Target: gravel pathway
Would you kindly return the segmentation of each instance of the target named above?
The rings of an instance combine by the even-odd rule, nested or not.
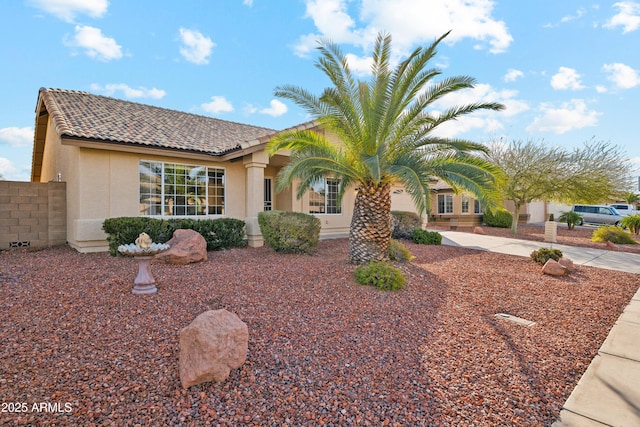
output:
[[[407,245],[417,258],[402,267],[408,277],[407,289],[393,293],[356,285],[346,239],[321,241],[317,255],[280,255],[267,248],[211,252],[209,262],[184,266],[156,265],[152,267],[160,293],[143,296],[130,294],[137,267],[133,260],[100,254],[79,254],[66,246],[38,251],[0,251],[0,425],[162,426],[399,425],[421,426],[550,425],[612,326],[639,286],[638,275],[581,267],[571,276],[560,278],[542,275],[539,266],[528,259],[445,246]],[[182,391],[178,375],[178,331],[205,310],[222,308],[233,312],[249,325],[248,362],[224,383],[206,383]],[[537,322],[528,328],[493,317],[499,311]]]

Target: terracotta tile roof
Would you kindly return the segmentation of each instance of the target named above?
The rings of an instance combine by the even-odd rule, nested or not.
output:
[[[39,92],[40,101],[38,105],[42,110],[42,102],[60,135],[102,141],[199,152],[216,155],[239,149],[248,142],[274,134],[276,130],[227,121],[153,106],[146,105],[78,91],[41,88]]]

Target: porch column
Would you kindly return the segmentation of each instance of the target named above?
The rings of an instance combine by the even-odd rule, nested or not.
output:
[[[263,246],[263,241],[259,226],[257,217],[259,212],[263,211],[264,207],[264,170],[268,163],[268,156],[265,152],[261,151],[244,157],[243,162],[246,169],[246,229],[249,247],[258,247]]]

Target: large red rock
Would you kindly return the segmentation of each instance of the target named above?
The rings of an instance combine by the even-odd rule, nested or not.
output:
[[[569,273],[575,271],[575,267],[574,263],[571,259],[562,257],[558,261],[559,264],[566,268]]]
[[[542,271],[545,274],[559,276],[563,276],[567,274],[568,270],[562,265],[553,259],[549,259],[544,265]]]
[[[181,383],[183,388],[210,381],[222,382],[229,376],[231,369],[240,368],[245,362],[248,349],[248,327],[237,315],[226,310],[225,309],[207,311],[201,314],[188,326],[182,329],[179,333],[180,350],[179,357],[179,370]]]
[[[179,229],[174,232],[172,239],[166,242],[170,247],[167,251],[160,253],[155,256],[156,261],[172,264],[186,264],[203,261],[207,261],[207,244],[203,236],[194,230],[188,229]]]

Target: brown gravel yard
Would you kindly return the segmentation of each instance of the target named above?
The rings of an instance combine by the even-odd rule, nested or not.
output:
[[[540,266],[525,258],[444,246],[407,245],[417,258],[402,267],[408,278],[407,289],[393,293],[356,285],[346,239],[322,241],[316,255],[280,255],[267,248],[209,252],[209,262],[184,266],[153,265],[159,293],[141,296],[130,293],[136,272],[135,261],[104,254],[79,254],[66,246],[38,251],[0,251],[0,396],[2,425],[112,426],[254,426],[307,425],[550,426],[611,327],[640,285],[637,275],[585,267],[564,278],[541,275]],[[206,383],[182,391],[178,375],[178,332],[204,310],[224,308],[237,314],[249,327],[249,352],[246,364],[223,383]],[[538,322],[528,328],[493,317],[500,311]]]

